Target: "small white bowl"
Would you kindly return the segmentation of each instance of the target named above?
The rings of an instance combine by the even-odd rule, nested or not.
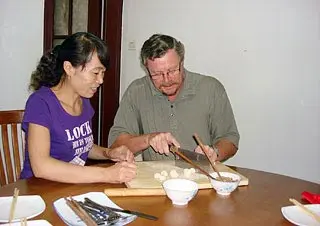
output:
[[[210,178],[210,181],[212,186],[216,191],[219,195],[227,196],[237,188],[241,179],[239,175],[233,173],[225,172],[220,172],[220,175],[223,177],[227,177],[232,178],[233,181],[229,182],[220,181],[217,173],[211,173],[210,175],[218,179],[214,180]]]
[[[195,196],[198,190],[198,184],[195,182],[191,180],[184,179],[180,179],[176,178],[177,179],[171,179],[167,180],[163,183],[163,187],[167,195],[172,201],[173,205],[187,205],[190,200]]]

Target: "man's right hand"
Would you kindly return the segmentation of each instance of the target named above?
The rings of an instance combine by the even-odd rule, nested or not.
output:
[[[161,154],[165,154],[168,155],[170,151],[169,148],[170,145],[173,145],[177,147],[180,147],[180,145],[177,140],[173,137],[171,133],[165,133],[162,132],[158,133],[152,133],[148,135],[148,142],[151,147],[157,152]]]

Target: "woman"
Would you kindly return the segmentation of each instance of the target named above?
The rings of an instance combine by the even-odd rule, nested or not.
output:
[[[102,40],[90,33],[80,32],[70,36],[60,45],[55,47],[50,53],[43,55],[36,69],[31,76],[30,88],[35,92],[27,100],[22,127],[26,135],[26,148],[24,166],[20,178],[28,178],[33,176],[55,181],[71,183],[90,183],[97,182],[120,183],[130,181],[136,174],[136,167],[133,154],[126,146],[112,149],[104,148],[94,144],[92,135],[91,122],[94,112],[89,100],[103,82],[104,75],[109,63],[107,47]],[[90,166],[84,166],[87,158],[96,159],[110,159],[118,162],[109,168]]]

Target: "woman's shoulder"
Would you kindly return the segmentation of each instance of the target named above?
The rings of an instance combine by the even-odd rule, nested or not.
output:
[[[55,98],[55,94],[54,96],[53,93],[50,88],[46,87],[42,86],[44,87],[42,87],[38,90],[37,90],[30,95],[28,99],[28,100],[39,99],[46,101],[44,102],[51,101]]]
[[[55,112],[60,110],[60,109],[57,98],[50,88],[46,87],[41,87],[40,89],[32,93],[29,97],[26,103],[25,110],[34,112],[35,111],[42,111]],[[36,108],[38,109],[33,109]]]
[[[52,112],[56,112],[54,111],[57,110],[52,108],[57,104],[52,104],[53,100],[50,88],[46,87],[41,87],[40,89],[32,93],[29,97],[26,104],[25,108],[25,112],[23,122],[23,128],[26,132],[28,125],[28,123],[32,123],[40,125],[45,127],[50,128],[52,123]]]

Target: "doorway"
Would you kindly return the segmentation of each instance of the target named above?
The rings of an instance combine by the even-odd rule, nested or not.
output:
[[[61,42],[69,35],[78,31],[86,31],[91,32],[107,42],[110,54],[110,68],[106,71],[104,81],[99,90],[91,100],[91,104],[96,112],[92,121],[94,139],[96,144],[107,147],[108,138],[108,134],[113,122],[119,103],[120,75],[121,49],[121,40],[122,14],[123,0],[44,0],[44,44],[43,49],[45,53]]]

